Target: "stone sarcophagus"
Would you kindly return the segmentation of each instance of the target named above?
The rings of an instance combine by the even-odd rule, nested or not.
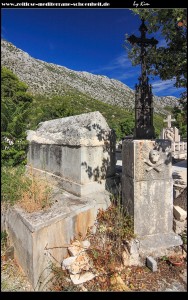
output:
[[[106,121],[99,111],[68,117],[47,121],[40,123],[36,131],[28,131],[27,139],[29,142],[29,148],[27,160],[27,168],[55,179],[60,184],[62,188],[69,192],[78,196],[86,195],[93,192],[106,190],[106,179],[112,177],[115,173],[115,166],[116,162],[115,155],[115,134],[109,127]]]

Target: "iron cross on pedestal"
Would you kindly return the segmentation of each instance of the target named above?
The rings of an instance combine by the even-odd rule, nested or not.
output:
[[[136,84],[135,101],[135,128],[134,139],[155,139],[155,134],[153,124],[153,105],[152,90],[151,85],[148,84],[148,79],[146,69],[146,47],[150,45],[154,46],[159,42],[153,38],[150,39],[146,38],[146,33],[148,29],[147,28],[144,22],[144,19],[142,19],[142,23],[139,29],[141,33],[141,37],[136,37],[135,35],[131,35],[127,40],[132,44],[137,44],[141,49],[140,55],[141,61],[141,76],[139,79],[139,85]]]

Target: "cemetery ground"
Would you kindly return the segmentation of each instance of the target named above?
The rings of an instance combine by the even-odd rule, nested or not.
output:
[[[90,271],[96,274],[94,278],[82,284],[74,285],[67,270],[63,270],[61,266],[51,266],[53,276],[52,283],[47,289],[48,291],[67,292],[98,292],[102,291],[104,292],[117,291],[121,292],[158,291],[187,291],[187,250],[186,245],[187,243],[186,236],[182,237],[184,242],[183,246],[176,247],[175,250],[178,258],[181,258],[181,265],[177,266],[172,264],[169,257],[165,256],[157,258],[157,271],[153,272],[146,266],[125,266],[122,258],[122,254],[124,250],[124,243],[125,237],[128,239],[132,237],[132,223],[130,218],[123,218],[122,213],[121,206],[113,201],[108,211],[99,211],[97,222],[96,230],[95,234],[88,230],[87,236],[84,239],[90,242],[90,246],[86,251],[91,263]],[[2,249],[1,256],[1,291],[34,291],[15,259],[11,248],[8,247],[6,234],[4,232],[1,236],[1,245]],[[181,198],[181,202],[186,202],[186,193],[184,192]],[[82,236],[80,236],[80,243],[83,239]]]
[[[67,270],[62,270],[61,266],[58,267],[52,266],[53,277],[52,284],[48,290],[48,291],[67,292],[81,292],[88,291],[97,292],[104,291],[134,292],[145,291],[149,292],[154,291],[187,291],[186,279],[187,275],[187,255],[181,246],[177,251],[177,257],[183,258],[181,266],[175,266],[171,264],[168,257],[161,257],[157,259],[158,268],[156,272],[152,272],[147,266],[124,266],[122,262],[121,255],[123,250],[122,243],[120,236],[116,236],[116,233],[111,235],[111,239],[108,238],[109,233],[114,233],[112,226],[114,222],[113,218],[107,220],[107,216],[110,214],[115,216],[116,211],[112,206],[106,213],[99,213],[97,230],[95,234],[88,234],[86,238],[91,244],[87,252],[90,258],[93,262],[92,272],[95,271],[98,275],[93,279],[83,284],[75,285],[71,282],[70,276]],[[1,255],[1,290],[4,291],[34,291],[33,290],[26,277],[14,258],[9,257],[6,252],[6,242],[5,244],[6,236],[1,241],[2,250]]]

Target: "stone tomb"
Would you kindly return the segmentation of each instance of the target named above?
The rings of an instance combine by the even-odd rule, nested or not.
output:
[[[110,204],[110,194],[106,187],[108,179],[111,181],[115,172],[115,138],[114,134],[110,129],[102,115],[98,112],[94,112],[85,114],[48,121],[41,123],[36,131],[28,131],[29,148],[27,170],[33,172],[33,176],[41,175],[45,177],[46,181],[53,185],[53,205],[47,209],[31,213],[27,213],[17,206],[9,209],[3,216],[1,221],[2,225],[2,230],[6,230],[9,236],[10,244],[14,246],[15,257],[27,276],[30,282],[35,290],[45,290],[47,283],[51,277],[51,264],[54,263],[59,266],[64,258],[67,257],[67,247],[74,238],[79,238],[80,233],[84,239],[90,226],[95,231],[95,225],[98,209],[107,209]]]
[[[71,193],[78,196],[82,196],[99,191],[104,191],[106,187],[106,179],[115,175],[115,167],[116,163],[115,150],[115,134],[109,127],[106,121],[99,111],[48,121],[40,123],[36,131],[28,131],[28,136],[29,146],[27,166],[28,168],[32,167],[35,172],[41,172],[45,171],[45,175],[49,175],[57,180],[62,188]]]
[[[181,238],[173,232],[173,185],[171,160],[170,141],[164,140],[132,140],[132,141],[123,141],[122,158],[122,199],[124,207],[133,218],[134,222],[134,232],[139,242],[137,244],[137,250],[141,256],[152,255],[163,255],[168,248],[182,244]]]

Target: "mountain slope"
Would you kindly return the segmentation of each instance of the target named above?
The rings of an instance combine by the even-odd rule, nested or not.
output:
[[[33,58],[27,53],[16,47],[12,44],[4,40],[1,40],[1,52],[2,66],[5,66],[14,72],[18,76],[20,80],[25,82],[29,87],[28,91],[35,95],[38,94],[50,96],[53,95],[63,95],[71,93],[69,92],[81,93],[89,96],[89,98],[93,98],[109,104],[114,105],[128,109],[134,109],[134,91],[128,87],[128,86],[117,80],[111,79],[105,76],[96,75],[86,72],[73,71],[65,67],[46,62]],[[174,97],[154,97],[154,106],[155,112],[166,113],[165,106],[174,106],[177,102],[178,99]]]

